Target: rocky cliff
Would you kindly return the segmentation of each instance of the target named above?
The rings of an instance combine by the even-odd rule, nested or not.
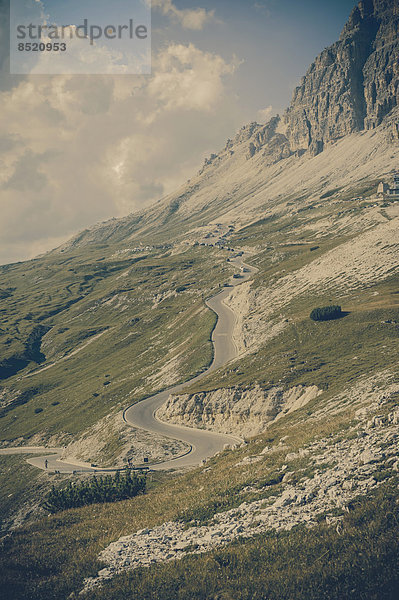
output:
[[[305,387],[300,385],[287,390],[277,386],[266,391],[257,386],[251,389],[243,390],[237,388],[221,389],[206,393],[186,394],[170,396],[168,400],[157,412],[158,418],[167,422],[197,428],[213,430],[222,433],[231,433],[240,436],[253,436],[264,432],[270,423],[304,406],[323,392],[315,386]]]
[[[295,198],[295,206],[299,209],[300,199],[321,196],[328,190],[352,190],[355,183],[367,177],[372,180],[388,177],[397,168],[399,148],[399,0],[362,0],[353,10],[339,40],[317,57],[294,92],[290,106],[281,117],[275,116],[266,124],[251,123],[245,126],[217,153],[212,153],[198,173],[176,191],[149,208],[120,219],[114,219],[83,232],[62,247],[62,251],[94,243],[106,243],[148,239],[164,242],[173,236],[180,240],[187,234],[190,240],[201,240],[211,222],[222,222],[241,226],[276,210],[281,214],[284,199]]]
[[[319,153],[328,142],[357,131],[372,129],[381,124],[384,117],[399,103],[399,64],[398,60],[399,0],[362,0],[353,10],[338,42],[326,49],[316,58],[294,93],[292,101],[283,119],[287,128],[286,133],[292,150],[309,149],[314,154]]]
[[[248,159],[261,150],[279,160],[293,153],[300,154],[307,149],[313,157],[323,151],[326,144],[352,133],[376,128],[399,102],[399,0],[361,0],[352,12],[337,42],[323,51],[314,61],[294,92],[291,104],[281,119],[275,117],[265,126],[252,125],[245,130],[253,135],[249,138]],[[276,154],[276,146],[281,150]]]

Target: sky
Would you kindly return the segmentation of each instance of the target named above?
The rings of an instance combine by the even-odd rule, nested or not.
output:
[[[152,0],[152,75],[9,75],[8,2],[0,0],[0,264],[27,259],[53,248],[84,228],[111,217],[123,216],[146,206],[171,192],[198,171],[206,156],[219,150],[242,125],[252,121],[265,122],[288,106],[293,90],[317,54],[337,39],[354,5],[351,0],[215,0]],[[61,18],[68,0],[42,0]]]

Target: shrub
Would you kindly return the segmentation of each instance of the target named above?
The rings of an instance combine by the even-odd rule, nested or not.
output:
[[[138,475],[128,469],[123,475],[118,471],[114,476],[108,475],[104,477],[97,478],[95,475],[88,481],[74,483],[70,482],[65,488],[57,489],[54,486],[45,501],[44,508],[53,513],[71,508],[75,508],[97,503],[113,502],[126,499],[131,498],[145,491],[146,483],[146,476],[143,474]]]
[[[341,306],[336,305],[326,306],[327,307],[317,308],[313,309],[310,315],[310,318],[315,321],[325,321],[339,318],[343,315],[342,311]]]
[[[43,408],[36,408],[34,412],[36,413],[34,414],[38,414],[42,412],[43,412]]]

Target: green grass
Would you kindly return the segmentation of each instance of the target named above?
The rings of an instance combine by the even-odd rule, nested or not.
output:
[[[388,368],[396,371],[399,360],[398,342],[399,334],[399,325],[383,323],[390,320],[399,324],[399,276],[393,275],[386,279],[352,289],[341,286],[332,287],[327,291],[317,288],[292,299],[274,313],[271,303],[269,320],[288,320],[284,332],[260,347],[256,352],[217,372],[189,388],[191,392],[213,390],[222,387],[252,388],[255,382],[267,389],[275,385],[281,385],[286,388],[296,385],[316,385],[332,394],[341,391],[361,377]],[[301,238],[295,216],[285,215],[261,220],[234,234],[232,243],[238,247],[252,245],[256,251],[250,262],[260,268],[252,284],[252,289],[263,291],[271,282],[276,283],[279,279],[304,267],[327,252],[358,236],[359,232],[349,235],[330,235],[317,241],[318,249],[311,253],[312,236],[306,236],[305,243]],[[328,323],[314,323],[308,317],[315,306],[326,306],[332,304],[341,304],[345,318]],[[338,207],[327,205],[314,217],[314,221],[336,213]]]
[[[6,349],[3,359],[9,359],[21,352],[34,324],[40,322],[52,328],[43,340],[41,349],[47,360],[39,366],[32,362],[18,374],[2,381],[2,386],[8,402],[0,415],[0,440],[12,440],[23,436],[26,440],[39,432],[45,439],[54,434],[64,434],[67,441],[117,408],[122,408],[162,388],[164,382],[148,379],[168,363],[177,360],[176,382],[187,380],[206,367],[212,359],[210,336],[215,320],[214,314],[206,308],[203,297],[212,294],[230,271],[221,253],[189,248],[183,255],[172,256],[164,252],[129,260],[114,258],[116,248],[112,248],[112,255],[104,259],[104,249],[66,256],[53,255],[27,263],[0,268],[1,287],[14,289],[13,294],[0,301],[4,307],[0,315],[0,338]],[[154,295],[169,294],[165,299],[153,308]],[[51,367],[30,377],[25,377],[31,372],[47,366]],[[170,291],[181,289],[171,296]]]
[[[118,577],[102,589],[88,594],[88,600],[117,599],[158,600],[219,598],[225,600],[250,600],[256,599],[272,600],[293,599],[298,600],[343,598],[355,598],[359,600],[395,599],[399,584],[398,551],[399,515],[395,492],[392,488],[380,493],[368,502],[360,501],[351,514],[345,517],[343,524],[343,534],[339,535],[332,527],[320,526],[314,532],[299,528],[290,533],[264,535],[248,542],[238,542],[226,549],[215,551],[205,556],[188,558],[182,561]]]
[[[45,473],[26,463],[26,459],[30,455],[14,455],[6,456],[0,455],[0,501],[1,511],[0,530],[1,532],[8,527],[10,519],[14,518],[22,507],[26,507],[24,511],[28,519],[34,505],[40,504],[42,498],[50,489],[52,484],[58,485],[67,479],[68,475],[57,475]]]
[[[224,252],[196,246],[179,255],[160,247],[141,254],[117,253],[128,246],[122,239],[116,243],[90,246],[0,269],[0,341],[5,349],[0,361],[24,354],[30,333],[39,324],[51,327],[40,346],[47,359],[39,368],[33,361],[16,375],[1,381],[0,442],[40,434],[44,440],[55,434],[70,442],[100,419],[166,386],[162,379],[150,377],[177,363],[176,380],[185,381],[206,367],[212,358],[210,335],[216,319],[203,303],[231,273]],[[205,523],[217,512],[275,493],[281,488],[281,469],[287,455],[320,438],[353,436],[355,406],[342,405],[339,412],[322,420],[316,417],[331,397],[365,377],[387,369],[397,373],[399,327],[383,321],[399,322],[399,277],[351,290],[336,289],[315,291],[289,302],[282,312],[288,322],[285,331],[253,353],[190,387],[191,391],[236,387],[316,385],[325,393],[302,409],[271,425],[268,431],[234,452],[226,451],[210,460],[204,469],[196,469],[184,475],[155,474],[146,495],[111,505],[96,505],[52,515],[25,526],[3,541],[0,568],[4,595],[7,599],[58,600],[80,590],[84,577],[95,575],[99,568],[98,553],[112,541],[144,527],[152,527],[173,519]],[[384,466],[373,475],[382,486],[368,498],[359,499],[345,516],[342,535],[322,522],[313,530],[298,528],[289,533],[264,535],[248,541],[238,541],[222,550],[117,577],[101,590],[91,593],[88,599],[231,600],[393,599],[398,581],[398,511],[397,476]],[[316,235],[318,220],[368,210],[364,203],[349,204],[337,191],[332,205],[328,198],[314,200],[298,214],[288,214],[259,221],[234,235],[228,243],[237,248],[250,245],[256,253],[250,261],[260,269],[251,286],[260,289],[309,263],[359,233],[338,233],[320,238]],[[22,457],[4,457],[1,500],[5,514],[29,497],[29,491],[36,488],[38,499],[52,479],[28,466]],[[338,303],[349,314],[340,320],[316,324],[308,318],[312,307]],[[182,218],[173,210],[165,212],[157,238],[178,236]],[[290,461],[293,483],[313,475],[314,465],[306,458]],[[122,444],[117,433],[108,436],[102,459],[112,461]],[[237,467],[244,457],[260,453],[266,445],[274,449],[261,462]],[[210,213],[207,208],[190,225],[204,225]],[[361,189],[348,192],[349,196],[366,195],[371,184],[367,181]],[[25,374],[55,362],[54,367],[26,379]],[[168,294],[156,308],[152,308],[155,294]],[[385,412],[397,405],[397,398],[380,411]]]
[[[254,380],[266,389],[278,385],[288,388],[297,385],[315,385],[331,394],[338,393],[362,377],[391,367],[395,372],[399,359],[399,327],[382,322],[389,320],[399,321],[399,309],[396,296],[391,308],[375,308],[367,310],[366,306],[359,307],[351,303],[343,307],[351,313],[341,320],[316,323],[310,320],[308,314],[299,316],[297,321],[289,323],[283,332],[254,354],[242,359],[236,369],[225,368],[188,388],[191,392],[212,390],[221,387],[252,387]]]
[[[399,579],[397,556],[399,548],[399,523],[397,482],[382,485],[371,497],[353,502],[351,513],[345,514],[341,532],[322,524],[310,530],[300,527],[288,533],[269,533],[247,541],[238,541],[225,548],[201,555],[115,577],[101,589],[88,594],[88,600],[135,598],[142,600],[158,598],[162,600],[185,599],[231,598],[238,600],[296,598],[294,599],[351,598],[369,600],[394,599]],[[3,542],[3,554],[1,558],[2,590],[5,597],[15,600],[30,598],[37,600],[62,599],[81,588],[83,577],[93,575],[100,566],[94,557],[113,535],[126,531],[126,521],[135,514],[136,500],[110,506],[98,506],[68,512],[61,516],[51,517],[35,526],[18,532]]]

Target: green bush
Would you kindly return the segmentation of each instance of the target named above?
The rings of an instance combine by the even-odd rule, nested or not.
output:
[[[70,482],[66,488],[56,489],[54,486],[45,501],[44,506],[46,509],[53,513],[71,508],[76,508],[96,503],[113,502],[126,499],[131,498],[145,491],[146,483],[146,476],[143,474],[139,475],[127,469],[122,475],[119,471],[113,476],[110,475],[98,478],[94,476],[88,481],[74,483]]]
[[[339,318],[343,316],[341,306],[336,305],[326,306],[327,307],[317,308],[313,309],[310,315],[310,318],[315,321],[324,321],[331,320]]]

